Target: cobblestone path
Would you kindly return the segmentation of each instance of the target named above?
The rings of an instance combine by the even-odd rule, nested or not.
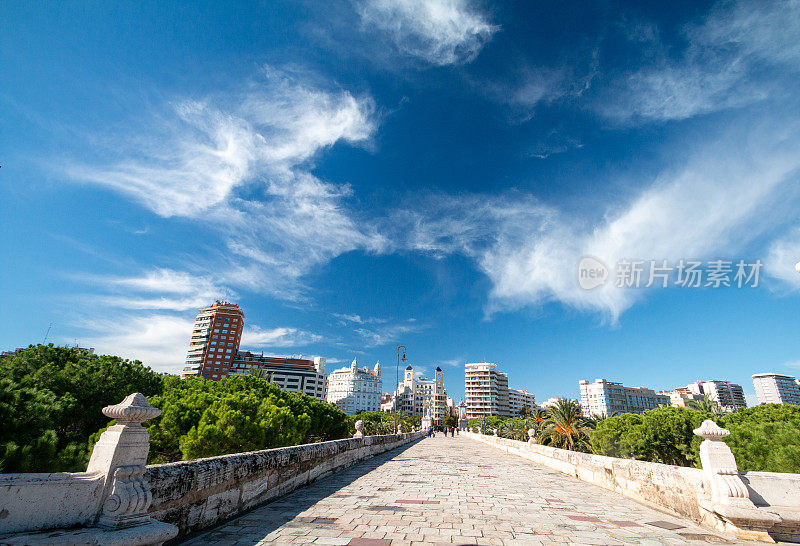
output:
[[[700,527],[689,521],[646,507],[624,497],[505,453],[464,437],[447,438],[439,434],[434,438],[388,452],[311,484],[192,539],[189,544],[305,544],[383,546],[445,544],[476,545],[500,545],[569,543],[592,544],[697,544],[706,542],[743,543],[730,537]]]

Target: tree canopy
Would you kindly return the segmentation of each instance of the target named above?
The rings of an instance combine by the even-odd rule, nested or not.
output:
[[[190,377],[186,379],[156,373],[139,363],[112,356],[97,356],[78,349],[37,345],[0,358],[0,472],[48,472],[85,470],[91,448],[110,421],[101,412],[103,407],[118,403],[134,391],[144,393],[152,405],[162,410],[161,416],[145,423],[150,435],[150,462],[166,462],[342,438],[349,436],[346,415],[335,406],[323,400],[298,393],[285,392],[266,378],[255,375],[237,376],[219,382]]]
[[[102,415],[101,410],[105,406],[118,403],[131,392],[139,392],[151,397],[163,390],[163,377],[136,361],[131,361],[113,356],[88,354],[85,350],[47,345],[35,345],[0,358],[0,473],[23,472],[83,471],[88,460],[87,438],[108,422],[108,418]]]

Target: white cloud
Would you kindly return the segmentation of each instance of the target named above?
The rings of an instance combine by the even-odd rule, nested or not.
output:
[[[242,335],[241,346],[243,350],[253,347],[290,347],[306,345],[319,342],[323,339],[321,336],[305,331],[296,328],[284,327],[269,329],[263,329],[257,326],[246,327]]]
[[[800,163],[800,130],[787,121],[780,125],[768,122],[758,127],[736,126],[734,132],[682,158],[682,165],[667,169],[629,202],[609,209],[598,220],[568,215],[517,192],[497,197],[478,195],[429,197],[426,204],[413,206],[414,213],[405,212],[394,221],[401,224],[409,248],[434,253],[462,253],[472,257],[493,283],[489,311],[557,301],[578,309],[600,311],[613,321],[643,295],[643,290],[615,288],[613,281],[593,291],[582,290],[577,284],[577,265],[583,255],[597,256],[613,269],[619,259],[644,260],[714,259],[747,249],[748,244],[793,218],[790,203],[798,203],[797,186]]]
[[[111,156],[124,158],[109,164],[67,163],[67,174],[74,180],[107,186],[131,197],[160,216],[186,216],[203,222],[203,228],[218,232],[225,240],[235,259],[226,254],[224,264],[209,267],[225,272],[224,283],[297,300],[302,292],[299,279],[315,265],[356,249],[378,250],[385,244],[381,237],[347,210],[346,203],[352,192],[349,186],[328,183],[311,175],[309,161],[316,153],[340,141],[359,144],[370,138],[376,127],[375,102],[369,97],[356,97],[344,90],[322,89],[309,83],[310,75],[301,76],[267,67],[259,81],[241,87],[245,90],[194,100],[180,100],[125,140],[109,138]],[[188,308],[195,300],[165,301],[148,299],[128,302],[131,307]],[[143,290],[146,284],[129,284],[130,289]],[[116,304],[127,305],[120,298]],[[168,282],[181,282],[173,277]]]
[[[232,299],[237,295],[232,291],[222,286],[206,275],[194,275],[184,271],[178,271],[167,268],[156,268],[137,276],[121,277],[85,277],[85,279],[115,294],[97,296],[96,301],[110,307],[129,309],[153,309],[178,311],[195,310],[206,306],[217,299]]]
[[[678,120],[747,104],[784,91],[782,85],[776,85],[775,71],[796,73],[800,65],[800,47],[796,38],[800,30],[800,5],[795,1],[763,2],[745,1],[720,3],[701,24],[688,26],[684,30],[688,44],[682,55],[676,58],[658,41],[657,32],[648,34],[653,52],[644,67],[614,82],[595,109],[604,115],[622,120],[638,119]],[[763,75],[765,70],[774,69],[766,79]],[[637,39],[641,24],[634,27]]]
[[[774,241],[771,245],[764,265],[765,271],[771,276],[780,280],[787,287],[793,290],[800,290],[800,273],[796,271],[795,266],[800,260],[800,228],[796,228],[785,236]]]
[[[440,66],[470,62],[477,56],[484,45],[499,28],[487,22],[486,17],[469,7],[467,0],[366,0],[355,5],[366,28],[374,28],[387,34],[401,53]]]
[[[349,322],[359,324],[382,324],[387,322],[387,319],[382,319],[374,317],[362,317],[357,314],[343,314],[333,313],[333,316],[338,318],[345,322],[344,323]]]
[[[362,340],[365,347],[370,348],[401,342],[403,336],[424,330],[427,326],[417,323],[416,319],[410,319],[396,324],[387,324],[370,327],[365,327],[355,328],[354,332],[358,334]]]
[[[97,353],[115,355],[137,360],[157,371],[177,374],[183,369],[189,340],[193,325],[193,320],[164,314],[154,314],[146,315],[132,315],[110,316],[103,320],[94,320],[82,322],[79,327],[89,330],[93,335],[79,339],[81,345],[95,347]]]

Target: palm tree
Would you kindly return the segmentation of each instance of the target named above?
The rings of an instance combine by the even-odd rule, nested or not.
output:
[[[692,400],[687,402],[687,407],[699,411],[709,413],[716,416],[721,414],[723,412],[721,407],[717,401],[711,398],[710,394],[704,394],[703,398],[699,400]]]
[[[570,450],[580,450],[587,449],[589,445],[587,430],[589,426],[587,420],[583,415],[579,404],[573,400],[559,398],[554,405],[548,407],[548,416],[544,424],[544,437],[549,445]]]

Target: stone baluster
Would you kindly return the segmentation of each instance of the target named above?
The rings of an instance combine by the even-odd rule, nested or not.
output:
[[[495,428],[493,430],[493,434],[496,438],[498,435],[498,430],[499,429]]]
[[[128,527],[147,523],[151,520],[147,513],[152,500],[152,496],[148,485],[144,478],[145,466],[149,449],[149,435],[142,422],[160,415],[160,410],[149,405],[145,396],[140,393],[134,393],[125,398],[121,403],[103,408],[102,413],[112,419],[116,420],[116,424],[110,427],[103,433],[93,449],[86,472],[102,472],[106,476],[101,510],[97,524],[103,527],[116,528]]]
[[[731,434],[728,430],[721,428],[711,420],[705,420],[699,428],[694,430],[694,434],[705,438],[700,447],[700,454],[703,471],[710,483],[712,491],[712,500],[716,503],[728,504],[739,499],[747,499],[750,505],[746,486],[739,476],[736,461],[730,448],[721,440]]]
[[[355,426],[356,431],[353,437],[354,438],[362,438],[364,435],[363,431],[364,427],[364,423],[363,420],[360,420],[356,421]]]
[[[530,445],[537,444],[536,435],[536,430],[532,428],[527,431],[529,437],[528,444]]]

